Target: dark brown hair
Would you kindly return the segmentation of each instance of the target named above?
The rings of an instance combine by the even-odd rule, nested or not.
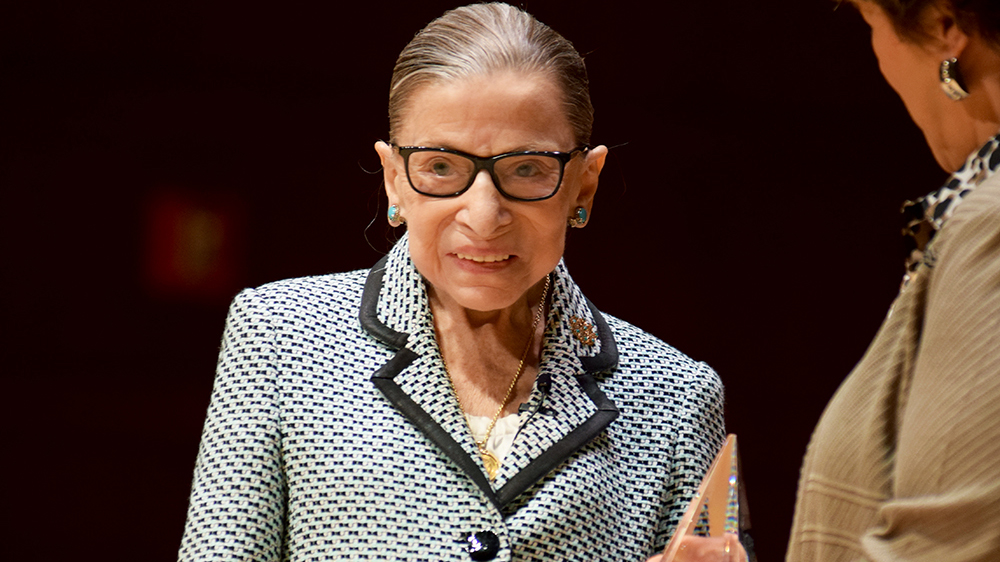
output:
[[[977,33],[994,45],[1000,47],[1000,0],[949,0],[956,16],[956,24],[966,33]],[[926,39],[921,20],[924,10],[940,0],[858,0],[862,1],[870,1],[882,8],[892,22],[896,31],[900,36],[919,43]]]

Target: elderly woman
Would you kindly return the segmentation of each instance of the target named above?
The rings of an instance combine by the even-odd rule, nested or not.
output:
[[[994,0],[853,0],[872,31],[872,44],[884,77],[899,94],[942,168],[956,171],[944,187],[906,207],[915,244],[902,289],[869,350],[829,404],[813,436],[802,471],[788,561],[1000,561],[1000,174],[995,173],[1000,163],[1000,4]]]
[[[390,141],[375,143],[383,167],[390,225],[407,228],[391,252],[370,270],[283,281],[243,291],[232,304],[196,469],[181,558],[241,560],[641,560],[662,548],[723,438],[721,384],[712,370],[629,324],[599,312],[573,282],[562,259],[567,229],[587,226],[607,148],[588,144],[593,116],[584,62],[568,41],[526,13],[501,3],[458,8],[426,26],[403,50],[394,69],[389,99]]]

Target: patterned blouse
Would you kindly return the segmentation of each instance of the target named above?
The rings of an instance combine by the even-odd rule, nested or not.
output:
[[[906,254],[906,271],[902,284],[904,288],[909,284],[919,265],[925,258],[925,253],[930,252],[925,259],[934,260],[933,250],[927,249],[930,242],[967,196],[978,186],[995,173],[1000,164],[1000,133],[990,139],[977,151],[970,155],[961,168],[953,174],[941,188],[913,201],[904,202],[902,210],[904,224],[903,231]]]

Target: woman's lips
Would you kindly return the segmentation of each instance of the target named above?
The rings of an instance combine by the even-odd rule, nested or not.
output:
[[[504,262],[511,258],[509,254],[479,255],[471,255],[460,253],[454,254],[460,259],[474,262],[479,264],[486,263]]]

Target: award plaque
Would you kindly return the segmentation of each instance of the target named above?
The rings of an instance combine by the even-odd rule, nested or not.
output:
[[[687,508],[670,540],[663,551],[662,562],[672,562],[676,559],[681,548],[682,538],[688,535],[719,537],[729,534],[738,536],[750,526],[743,489],[740,485],[739,461],[735,434],[729,434]]]

